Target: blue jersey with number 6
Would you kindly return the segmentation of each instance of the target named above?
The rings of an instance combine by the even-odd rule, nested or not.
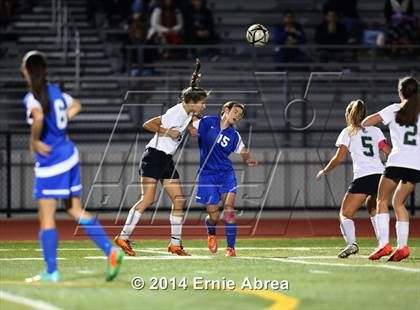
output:
[[[59,88],[48,82],[48,96],[50,107],[50,113],[44,113],[44,119],[41,137],[41,141],[51,147],[50,153],[46,156],[36,153],[34,195],[35,198],[49,197],[60,197],[65,198],[69,196],[70,192],[74,194],[79,194],[81,188],[79,174],[77,172],[79,168],[79,158],[77,149],[73,143],[66,137],[67,121],[67,111],[73,102],[73,98],[67,94],[63,93]],[[30,91],[23,99],[26,110],[27,122],[31,125],[33,121],[31,111],[36,108],[43,110],[40,103]]]

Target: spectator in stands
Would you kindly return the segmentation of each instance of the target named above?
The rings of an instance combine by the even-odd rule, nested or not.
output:
[[[388,44],[397,45],[416,44],[417,40],[416,36],[418,30],[416,17],[414,15],[414,7],[413,0],[385,0],[385,16],[387,24],[386,35],[386,40]],[[409,51],[407,49],[401,50],[394,49],[393,53]]]
[[[283,14],[283,19],[281,24],[274,26],[273,31],[273,40],[274,44],[281,45],[275,47],[275,57],[276,61],[283,62],[303,62],[308,60],[308,58],[297,46],[306,44],[306,39],[304,31],[301,25],[297,21],[296,23],[294,12],[288,11]],[[296,46],[296,48],[290,48],[290,47]],[[286,48],[281,48],[285,46],[289,48]]]
[[[155,8],[152,13],[150,23],[150,28],[147,35],[147,39],[157,44],[165,44],[172,45],[181,44],[182,42],[181,32],[183,28],[183,20],[181,11],[176,7],[174,0],[164,0],[162,5]],[[164,51],[163,58],[171,58],[177,53],[168,51]]]
[[[133,0],[131,7],[131,14],[132,12],[133,19],[138,17],[140,16],[144,16],[148,18],[150,18],[151,15],[154,9],[157,5],[157,0]]]
[[[323,9],[324,13],[330,11],[335,11],[339,16],[341,21],[346,28],[347,32],[349,35],[349,43],[353,43],[356,44],[361,42],[363,34],[364,26],[359,17],[357,6],[357,0],[328,0],[324,3],[324,7]]]
[[[328,11],[325,15],[325,20],[321,24],[317,26],[316,31],[316,43],[320,45],[343,45],[349,43],[349,36],[345,26],[340,22],[339,17],[336,11]],[[321,61],[333,60],[339,60],[343,54],[337,49],[331,49],[328,48],[324,49],[319,50]]]

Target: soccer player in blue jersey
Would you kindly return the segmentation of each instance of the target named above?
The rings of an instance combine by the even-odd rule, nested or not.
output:
[[[74,118],[81,110],[81,105],[79,101],[64,93],[56,86],[47,81],[47,64],[45,56],[37,51],[30,51],[24,56],[21,69],[29,87],[29,91],[24,98],[24,102],[27,113],[27,121],[31,126],[30,147],[35,156],[35,176],[33,196],[37,201],[39,210],[40,230],[39,236],[46,265],[46,272],[25,280],[29,282],[41,281],[54,282],[60,281],[60,274],[57,269],[57,257],[58,237],[55,220],[55,215],[58,199],[63,199],[68,214],[79,221],[84,228],[86,233],[108,257],[107,264],[107,281],[113,280],[119,272],[123,254],[119,249],[113,248],[99,221],[87,212],[82,209],[80,196],[82,188],[80,181],[80,168],[78,151],[72,141],[67,138],[66,131],[68,121]]]
[[[200,155],[199,183],[196,197],[196,201],[206,205],[208,215],[205,220],[208,232],[208,247],[211,253],[216,253],[218,248],[216,237],[216,226],[219,220],[219,203],[222,202],[224,210],[224,219],[227,243],[226,256],[236,256],[235,245],[237,229],[236,225],[234,204],[236,195],[237,185],[235,173],[228,155],[232,153],[240,154],[245,162],[250,166],[257,166],[257,160],[250,157],[249,151],[245,146],[238,131],[234,128],[235,124],[244,117],[245,107],[240,103],[233,101],[229,101],[223,105],[221,116],[207,116],[201,119],[194,120],[192,125],[197,130]],[[194,135],[194,129],[189,131]]]

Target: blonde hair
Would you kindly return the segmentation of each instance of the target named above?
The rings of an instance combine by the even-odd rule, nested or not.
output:
[[[358,100],[351,101],[347,107],[346,110],[345,116],[348,127],[348,129],[349,135],[353,135],[357,133],[359,129],[362,129],[361,123],[364,118],[365,118],[366,114],[366,108],[363,101],[360,99],[356,99]]]

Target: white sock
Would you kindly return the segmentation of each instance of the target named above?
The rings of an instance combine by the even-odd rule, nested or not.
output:
[[[182,225],[182,223],[183,217],[176,216],[170,215],[171,231],[171,244],[179,246],[181,245]]]
[[[375,233],[376,239],[379,240],[378,230],[377,229],[376,216],[371,216],[373,217],[370,217],[371,222]]]
[[[355,228],[354,221],[351,219],[345,218],[347,219],[342,220],[341,225],[343,235],[348,245],[356,243]]]
[[[406,246],[407,246],[408,237],[409,231],[409,222],[396,221],[396,228],[397,240],[398,248],[400,249]]]
[[[376,221],[378,233],[379,245],[380,248],[384,247],[388,242],[389,244],[389,214],[387,213],[383,213],[381,214],[377,214],[376,217]]]
[[[120,238],[124,240],[127,240],[131,235],[133,231],[140,219],[142,214],[138,211],[137,211],[135,207],[132,207],[130,210],[124,226],[123,229],[120,234]]]

